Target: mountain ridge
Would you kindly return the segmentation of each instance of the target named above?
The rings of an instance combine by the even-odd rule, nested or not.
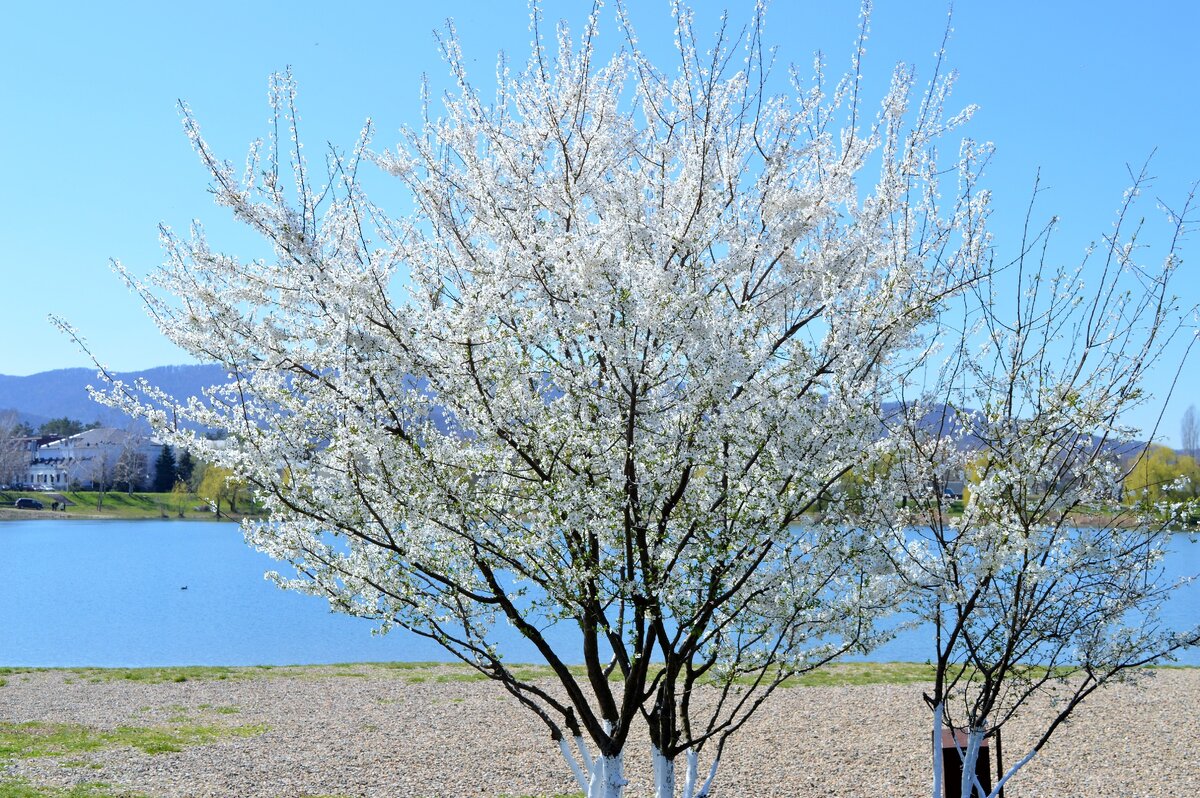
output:
[[[0,375],[0,413],[15,411],[19,419],[35,428],[51,418],[69,417],[85,424],[97,422],[105,426],[125,427],[132,420],[121,412],[94,402],[87,392],[87,385],[102,383],[95,369],[77,367],[48,371],[26,376]],[[219,364],[186,364],[161,366],[139,371],[115,373],[120,378],[129,382],[141,377],[175,397],[199,396],[204,388],[226,382],[227,371]],[[1107,446],[1127,458],[1147,445],[1142,441],[1109,442]],[[939,423],[939,415],[936,409],[932,409],[920,423],[931,428]],[[978,439],[968,433],[961,444],[973,449],[979,445]],[[450,423],[444,416],[434,420],[440,429],[447,432]],[[883,408],[886,415],[896,412],[898,405],[888,402]]]
[[[0,375],[0,412],[15,411],[21,420],[34,426],[52,418],[68,417],[86,424],[97,422],[106,426],[124,426],[130,422],[128,415],[94,402],[86,390],[88,385],[98,386],[102,383],[95,369],[77,367],[52,370],[25,376]],[[139,371],[115,373],[119,378],[129,381],[142,378],[176,396],[200,395],[201,389],[225,381],[226,371],[218,364],[195,364],[163,366]]]

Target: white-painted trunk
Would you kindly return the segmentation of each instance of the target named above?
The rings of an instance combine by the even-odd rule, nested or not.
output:
[[[696,798],[696,772],[699,766],[699,756],[694,748],[689,748],[686,755],[687,767],[687,774],[683,778],[683,798]]]
[[[942,726],[943,704],[939,703],[934,710],[934,720],[932,736],[933,760],[933,789],[932,798],[943,798],[943,792],[942,783],[944,768],[942,742]]]
[[[595,758],[590,782],[586,794],[587,798],[622,798],[623,788],[627,782],[623,776],[623,768],[622,753],[611,756],[602,756]]]
[[[976,777],[975,771],[981,743],[984,735],[984,730],[971,729],[968,733],[967,747],[965,752],[960,751],[962,763],[961,790],[960,795],[967,798],[978,791],[979,798],[986,798],[981,785]]]
[[[658,748],[652,745],[652,758],[655,787],[654,798],[675,798],[675,782],[674,759],[668,759]]]
[[[990,794],[987,798],[996,798],[999,794],[1000,790],[1005,784],[1018,770],[1029,762],[1036,755],[1037,751],[1033,750],[1011,768],[1000,778]]]
[[[570,749],[568,744],[564,738],[560,738],[559,743],[560,752],[575,776],[577,783],[585,793],[589,788],[589,779],[581,768]],[[590,765],[585,765],[590,773]]]
[[[588,746],[584,737],[580,736],[575,736],[574,741],[577,748],[583,761],[583,766],[590,775],[594,767],[594,762]]]
[[[710,794],[713,782],[719,765],[720,755],[718,754],[714,759],[710,768],[709,774],[702,787],[697,794],[695,798],[707,798]]]
[[[968,744],[966,751],[959,747],[955,738],[955,748],[963,766],[963,781],[960,786],[962,796],[983,795],[983,789],[978,779],[974,777],[975,767],[984,733],[980,730],[969,733]],[[944,768],[942,742],[942,713],[943,707],[940,703],[934,710],[934,716],[932,733],[933,753],[933,789],[932,798],[943,798],[943,778]],[[1014,774],[1035,757],[1037,750],[1031,752],[1013,766],[999,778],[986,798],[997,798],[1000,791]],[[971,784],[968,788],[968,778]]]

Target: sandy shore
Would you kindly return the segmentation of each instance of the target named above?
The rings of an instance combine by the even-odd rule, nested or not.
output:
[[[577,790],[542,727],[494,684],[456,680],[462,671],[443,669],[409,671],[359,665],[349,667],[286,669],[253,678],[154,683],[116,680],[92,681],[67,671],[9,674],[0,690],[0,722],[74,723],[96,728],[190,724],[231,727],[262,725],[267,729],[248,737],[228,737],[173,753],[151,755],[129,748],[110,748],[68,756],[10,760],[6,775],[59,786],[101,781],[159,798],[213,796],[245,798],[299,798],[303,796],[373,796],[393,798],[483,798],[556,795]],[[807,796],[928,796],[926,756],[927,722],[919,684],[855,687],[818,687],[785,689],[731,742],[716,782],[717,798],[795,798]],[[1009,785],[1008,798],[1200,795],[1200,669],[1162,671],[1144,687],[1116,686],[1090,698],[1070,725]],[[644,736],[627,749],[628,798],[647,797],[649,776]],[[1005,730],[1006,759],[1029,742],[1035,728],[1028,718]]]

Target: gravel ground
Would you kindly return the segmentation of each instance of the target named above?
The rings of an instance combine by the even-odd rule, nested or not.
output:
[[[548,796],[576,790],[542,726],[494,684],[454,681],[455,670],[404,671],[372,666],[276,670],[257,678],[155,683],[127,681],[90,682],[76,674],[58,671],[11,674],[0,691],[0,722],[77,723],[99,728],[164,725],[182,720],[207,725],[265,724],[269,730],[251,738],[227,738],[174,753],[148,755],[136,750],[112,748],[62,759],[42,758],[11,761],[6,775],[64,787],[83,781],[102,781],[157,797],[290,798],[331,795],[400,798],[494,798],[498,796]],[[877,686],[792,688],[780,692],[730,744],[714,786],[716,798],[803,798],[807,796],[928,796],[925,741],[928,732],[920,685]],[[1089,698],[1072,722],[1009,784],[1008,797],[1200,796],[1200,669],[1160,671],[1147,687],[1116,686]],[[628,798],[649,795],[649,768],[643,736],[627,749]],[[1012,759],[1035,731],[1028,722],[1006,727],[1006,758]]]

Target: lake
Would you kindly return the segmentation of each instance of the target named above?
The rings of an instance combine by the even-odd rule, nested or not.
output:
[[[361,661],[445,661],[450,657],[434,643],[402,631],[376,636],[369,621],[329,612],[323,599],[280,590],[262,578],[264,571],[279,566],[244,544],[239,526],[233,524],[171,521],[122,521],[41,520],[0,522],[0,666],[67,667],[71,666],[264,665],[309,664]],[[928,656],[927,634],[912,629],[865,658],[874,661],[924,661]],[[1178,629],[1200,621],[1200,584],[1193,583],[1172,599],[1165,620]],[[1165,566],[1172,577],[1200,573],[1200,546],[1177,534]],[[507,659],[516,662],[541,662],[534,648],[505,627]],[[1200,651],[1191,650],[1179,661],[1200,666]],[[571,637],[565,629],[559,640]]]

